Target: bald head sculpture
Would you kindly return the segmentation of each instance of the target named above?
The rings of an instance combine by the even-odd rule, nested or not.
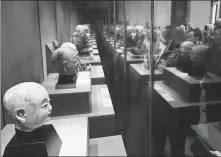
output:
[[[190,41],[183,41],[185,42],[181,43],[180,47],[180,51],[181,51],[183,56],[189,56],[192,50],[192,48],[194,45],[194,43]]]
[[[72,75],[77,73],[78,71],[78,65],[79,63],[77,54],[71,49],[67,47],[60,47],[52,53],[52,58],[51,58],[54,69],[61,75]]]
[[[71,49],[77,56],[78,52],[77,47],[76,48],[75,44],[68,42],[63,43],[60,47],[63,48],[68,48]]]
[[[15,85],[6,91],[6,92],[3,99],[3,104],[9,115],[11,116],[15,123],[16,128],[22,131],[29,132],[30,132],[40,127],[46,122],[50,119],[51,111],[52,113],[52,108],[50,104],[50,99],[48,93],[45,88],[41,85],[37,83],[33,82],[26,82]]]

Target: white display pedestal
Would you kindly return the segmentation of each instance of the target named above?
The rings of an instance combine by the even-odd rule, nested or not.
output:
[[[88,146],[89,142],[88,133],[88,119],[84,117],[80,117],[82,118],[59,118],[52,120],[51,120],[46,124],[52,124],[56,130],[62,141],[61,149],[59,155],[60,156],[88,156]],[[15,128],[14,124],[8,124],[2,129],[1,134],[1,155],[2,157],[6,146],[13,136],[14,136],[15,132]]]
[[[205,101],[211,101],[220,100],[220,94],[216,94],[221,92],[221,78],[218,77],[210,73],[208,73],[208,78],[206,80],[201,78],[190,76],[186,73],[180,71],[173,67],[169,67],[164,69],[164,83],[169,87],[175,92],[179,95],[180,98],[185,101],[189,103],[198,102],[200,101],[200,94],[201,90],[200,83],[202,80],[202,83],[206,91],[208,91],[208,93],[212,93],[210,97],[205,99]]]
[[[51,73],[45,80],[42,85],[45,87],[49,94],[51,100],[51,104],[53,108],[52,116],[63,116],[77,114],[88,113],[92,110],[90,109],[91,95],[91,83],[90,72],[79,72],[78,77],[76,84],[76,88],[61,89],[57,89],[55,88],[58,80],[59,74],[57,73]]]
[[[92,57],[81,57],[83,65],[84,64],[98,65],[102,65],[101,64],[100,56],[99,55],[95,55]]]
[[[89,137],[92,138],[102,137],[109,136],[113,136],[115,133],[115,114],[113,106],[108,89],[107,85],[94,85],[92,86],[91,105],[91,113],[85,114],[76,115],[64,116],[64,118],[87,117],[88,117],[89,123]]]
[[[120,134],[116,136],[112,136],[100,138],[90,139],[89,144],[89,150],[90,156],[127,156],[123,141],[123,140]]]
[[[93,44],[92,47],[93,49],[97,49],[97,45],[95,44]]]
[[[100,65],[96,65],[98,66],[91,66],[91,84],[94,85],[105,84],[105,78],[102,66]]]
[[[99,55],[99,53],[98,49],[93,49],[93,55]]]

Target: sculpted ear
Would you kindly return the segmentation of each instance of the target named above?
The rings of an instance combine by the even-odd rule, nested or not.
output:
[[[18,110],[17,108],[15,112],[16,116],[16,121],[19,123],[25,123],[26,121],[26,114],[24,109],[19,108]]]
[[[67,61],[63,61],[63,64],[62,62],[64,69],[65,73],[66,72],[68,68],[68,62]]]

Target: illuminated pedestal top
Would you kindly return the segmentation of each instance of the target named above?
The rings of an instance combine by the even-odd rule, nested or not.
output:
[[[59,155],[60,156],[87,156],[88,154],[88,119],[83,117],[79,118],[64,118],[56,117],[56,119],[51,120],[46,124],[52,124],[55,128],[62,141],[61,149]],[[5,126],[1,132],[1,156],[3,156],[4,150],[6,146],[11,139],[14,135],[15,133],[15,129],[14,124],[9,124]]]

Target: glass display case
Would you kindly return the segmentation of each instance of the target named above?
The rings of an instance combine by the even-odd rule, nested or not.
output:
[[[218,156],[221,151],[221,37],[221,0],[205,1],[125,1],[121,0],[107,1],[91,1],[56,1],[2,2],[2,12],[3,16],[2,27],[2,102],[6,91],[15,85],[24,82],[35,82],[44,86],[51,100],[51,104],[53,108],[51,124],[61,130],[61,139],[67,141],[71,139],[74,146],[85,149],[77,155],[86,156],[88,152],[96,156],[96,148],[100,141],[112,142],[112,148],[108,148],[119,154],[106,154],[109,156],[113,155],[146,156],[207,156],[211,154]],[[12,123],[10,116],[7,112],[9,102],[4,101],[6,108],[2,112],[3,121],[5,125]],[[10,126],[2,128],[2,136],[14,136],[14,127]],[[65,120],[71,116],[67,122],[78,125],[66,124]],[[70,126],[74,133],[67,131]],[[116,151],[119,146],[121,153]],[[71,138],[66,138],[66,132]],[[5,138],[4,143],[10,142]],[[82,137],[80,142],[78,134]],[[72,154],[76,153],[74,148]],[[67,147],[67,152],[71,149]]]
[[[153,78],[154,81],[151,110],[152,120],[151,128],[152,132],[152,154],[162,156],[169,153],[173,156],[206,156],[215,150],[220,151],[220,143],[213,139],[215,135],[219,140],[221,136],[219,127],[221,118],[217,111],[220,110],[220,103],[221,95],[217,95],[220,89],[220,71],[219,67],[220,57],[220,43],[219,12],[216,8],[220,5],[220,1],[176,1],[166,2],[156,1],[154,4],[154,24],[157,30],[159,27],[161,31],[159,38],[160,43],[164,47],[159,47],[162,51],[154,59],[154,66],[155,72]],[[170,144],[170,150],[165,147]],[[171,12],[170,16],[164,12]],[[159,78],[160,73],[164,76]],[[169,142],[165,142],[168,137]]]
[[[115,47],[116,55],[114,89],[117,96],[114,97],[117,115],[124,115],[116,121],[122,119],[125,143],[128,154],[133,155],[149,154],[162,156],[168,154],[175,156],[194,155],[191,145],[194,140],[197,128],[209,128],[200,125],[220,121],[220,117],[216,111],[220,110],[220,97],[219,87],[220,71],[218,57],[220,52],[219,27],[220,9],[220,1],[207,2],[187,1],[151,1],[147,2],[141,1],[116,1],[116,19],[115,32],[116,36],[115,40],[116,44]],[[170,142],[165,142],[168,137]],[[170,150],[166,148],[170,144]],[[200,11],[200,15],[195,13]],[[220,148],[215,147],[217,151]],[[210,52],[214,50],[218,52]],[[216,64],[217,68],[214,68]]]

